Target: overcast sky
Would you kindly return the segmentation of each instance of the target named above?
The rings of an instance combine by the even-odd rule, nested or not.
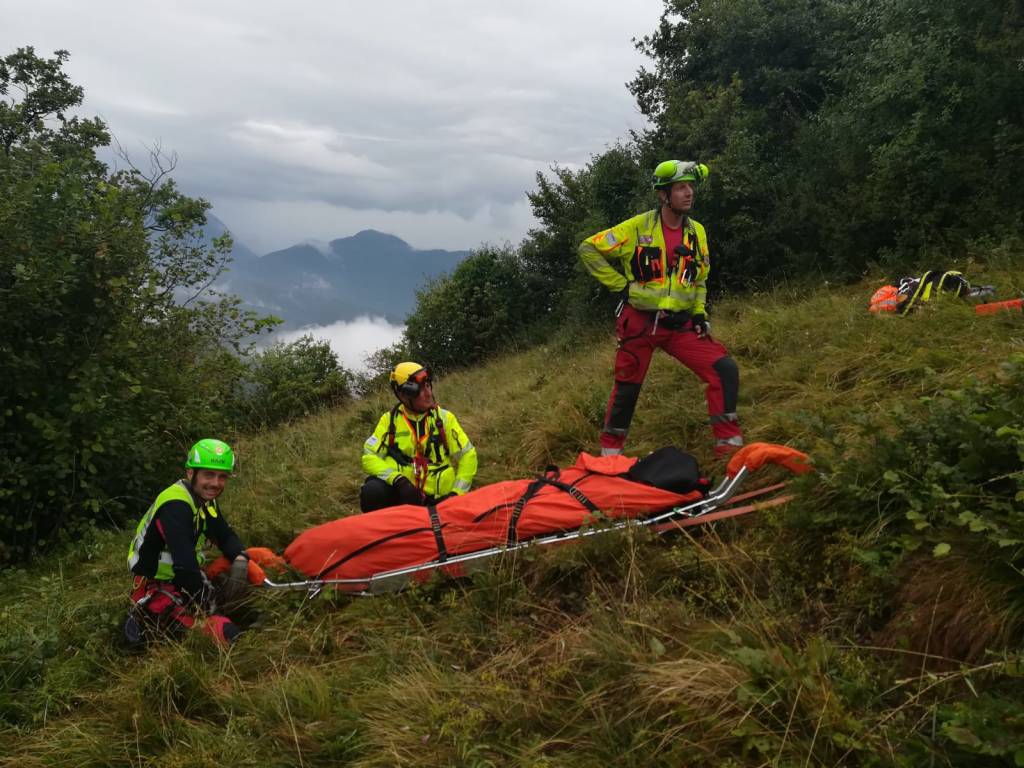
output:
[[[630,41],[655,31],[663,0],[516,0],[500,3],[460,0],[361,2],[302,0],[291,4],[232,0],[115,1],[111,0],[0,0],[0,48],[3,56],[26,44],[47,57],[60,47],[72,53],[66,70],[86,92],[85,113],[102,116],[119,142],[141,162],[154,141],[180,158],[175,178],[186,193],[207,198],[237,238],[260,254],[308,239],[328,240],[372,228],[396,234],[418,248],[472,248],[483,242],[518,242],[533,224],[525,192],[534,189],[534,174],[554,164],[576,168],[644,122],[625,86],[645,61]]]

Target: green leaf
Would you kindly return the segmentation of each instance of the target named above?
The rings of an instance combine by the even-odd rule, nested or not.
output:
[[[943,735],[959,745],[970,747],[977,747],[981,745],[981,740],[968,727],[957,725],[947,725],[942,729]]]
[[[933,550],[933,556],[938,557],[942,557],[948,555],[951,550],[951,546],[947,543],[943,542],[936,545]]]

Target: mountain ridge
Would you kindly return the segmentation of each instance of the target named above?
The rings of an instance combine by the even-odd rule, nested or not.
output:
[[[396,235],[365,228],[353,235],[331,239],[325,249],[306,241],[259,256],[233,235],[232,261],[216,286],[219,290],[239,296],[247,308],[282,317],[284,330],[326,325],[367,315],[383,317],[390,323],[400,324],[415,307],[416,290],[432,279],[451,271],[469,254],[470,250],[417,249]],[[209,213],[204,235],[206,241],[231,230],[220,219]]]

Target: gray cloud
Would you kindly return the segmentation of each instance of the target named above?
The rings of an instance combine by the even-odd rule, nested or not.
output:
[[[136,156],[155,140],[181,158],[176,176],[184,191],[207,198],[240,239],[265,252],[312,236],[325,239],[347,235],[365,224],[396,233],[418,247],[466,248],[485,241],[521,239],[532,221],[523,194],[534,186],[534,174],[554,164],[577,166],[643,123],[624,85],[644,62],[629,40],[655,30],[663,0],[639,0],[626,6],[610,0],[525,1],[493,7],[467,0],[360,4],[308,0],[284,10],[280,4],[185,0],[171,4],[37,0],[7,12],[0,40],[5,54],[20,45],[34,45],[41,54],[63,47],[72,53],[68,71],[86,90],[85,112],[102,115],[122,144]]]

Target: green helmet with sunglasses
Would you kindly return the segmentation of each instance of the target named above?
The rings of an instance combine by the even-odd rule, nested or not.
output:
[[[707,165],[691,161],[667,160],[658,164],[654,171],[652,182],[654,190],[667,189],[677,182],[689,182],[695,184],[699,184],[708,178],[709,170]]]
[[[390,375],[391,388],[399,399],[403,397],[414,398],[419,395],[423,384],[432,382],[432,377],[428,368],[415,362],[407,361],[398,364]]]

